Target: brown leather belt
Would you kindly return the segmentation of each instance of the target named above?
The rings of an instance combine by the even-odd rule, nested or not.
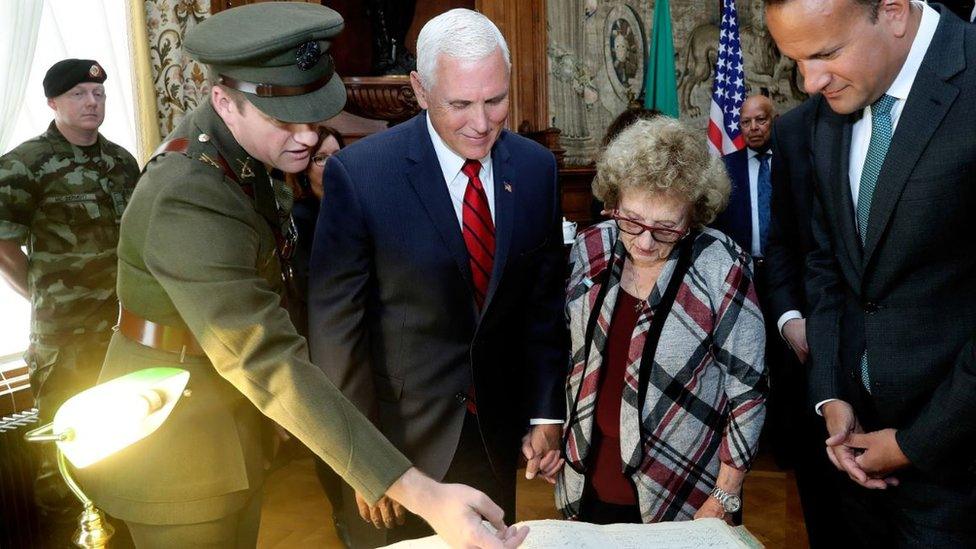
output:
[[[205,356],[204,352],[195,338],[188,329],[164,325],[147,320],[120,306],[118,331],[128,339],[145,346],[180,355],[180,362],[186,356]]]

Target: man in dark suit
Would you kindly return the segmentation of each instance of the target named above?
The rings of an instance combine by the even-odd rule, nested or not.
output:
[[[833,467],[822,449],[826,434],[823,422],[806,403],[808,350],[805,317],[809,314],[804,289],[805,257],[814,247],[811,225],[814,180],[810,149],[810,136],[820,103],[820,96],[814,96],[777,119],[772,126],[771,153],[776,160],[772,168],[771,225],[767,249],[765,305],[779,341],[785,341],[787,353],[779,356],[783,363],[775,390],[782,396],[779,421],[786,444],[782,456],[794,470],[810,545],[814,548],[842,546],[849,538],[849,531],[836,504],[848,478]]]
[[[410,79],[423,113],[397,127],[358,142],[334,155],[325,169],[324,194],[312,252],[309,308],[311,355],[343,391],[419,468],[433,477],[480,487],[513,518],[516,468],[520,444],[529,461],[527,475],[555,472],[564,408],[562,396],[568,349],[563,316],[565,268],[555,161],[549,151],[502,128],[508,113],[510,64],[504,39],[491,21],[475,12],[458,8],[428,21],[418,38],[418,69]],[[405,524],[371,539],[350,524],[354,545],[383,544],[429,532],[409,516]],[[401,510],[385,500],[370,509],[361,502],[359,512],[381,528],[403,519]]]
[[[808,258],[807,289],[810,313],[806,324],[811,354],[811,397],[827,423],[829,458],[856,482],[873,490],[871,500],[845,495],[863,545],[976,546],[976,492],[973,488],[976,388],[976,256],[973,252],[971,215],[976,209],[976,110],[976,30],[941,7],[900,0],[767,0],[767,23],[781,51],[798,62],[808,91],[822,93],[811,142],[815,180],[812,232],[816,246]]]
[[[772,193],[770,140],[775,111],[770,98],[755,94],[744,101],[741,108],[739,126],[747,146],[722,157],[733,186],[728,207],[719,215],[713,225],[727,234],[753,256],[754,260],[763,260],[770,224],[770,201]]]

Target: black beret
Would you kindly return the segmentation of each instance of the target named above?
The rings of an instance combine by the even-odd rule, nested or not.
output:
[[[46,98],[51,98],[59,96],[72,88],[76,85],[83,82],[102,83],[106,80],[107,76],[104,70],[97,61],[81,59],[65,59],[54,64],[47,72],[43,80],[43,86]]]

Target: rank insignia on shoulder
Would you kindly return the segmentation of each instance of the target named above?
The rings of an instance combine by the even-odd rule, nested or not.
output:
[[[215,168],[222,169],[222,167],[214,160],[204,153],[202,153],[199,158],[199,160],[215,167]]]

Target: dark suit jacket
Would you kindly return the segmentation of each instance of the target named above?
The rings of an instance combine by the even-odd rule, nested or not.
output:
[[[504,130],[492,150],[497,251],[484,311],[479,315],[473,297],[469,261],[459,224],[426,125],[425,112],[406,123],[360,141],[332,156],[325,171],[325,195],[316,229],[311,262],[310,291],[310,343],[312,358],[359,408],[371,416],[386,436],[425,472],[439,479],[447,472],[457,445],[465,413],[462,397],[473,383],[476,391],[481,432],[499,481],[513,484],[519,443],[531,417],[562,419],[565,415],[562,394],[568,359],[568,342],[563,318],[565,267],[555,161],[549,150]]]
[[[767,267],[766,306],[771,314],[771,322],[776,323],[785,312],[795,309],[806,317],[807,305],[803,284],[805,272],[806,256],[814,247],[810,224],[814,182],[810,149],[810,138],[820,100],[819,96],[814,96],[774,121],[771,140],[771,150],[776,161],[771,165],[772,196],[771,203],[771,223],[766,251]]]
[[[712,225],[734,239],[738,245],[751,254],[753,229],[752,225],[751,194],[748,167],[748,148],[744,148],[724,156],[723,160],[731,181],[732,189],[727,208],[719,214]]]
[[[973,237],[973,216],[976,206],[976,29],[942,9],[939,25],[903,109],[875,191],[863,250],[856,229],[848,172],[853,116],[839,116],[824,103],[816,122],[813,146],[816,186],[814,202],[813,233],[818,248],[808,258],[807,286],[811,309],[807,328],[812,356],[811,389],[813,402],[838,397],[852,401],[856,396],[860,355],[867,348],[872,397],[882,426],[898,428],[897,441],[911,462],[929,476],[955,476],[971,466],[976,432],[976,364],[973,340],[976,329],[976,256]]]

